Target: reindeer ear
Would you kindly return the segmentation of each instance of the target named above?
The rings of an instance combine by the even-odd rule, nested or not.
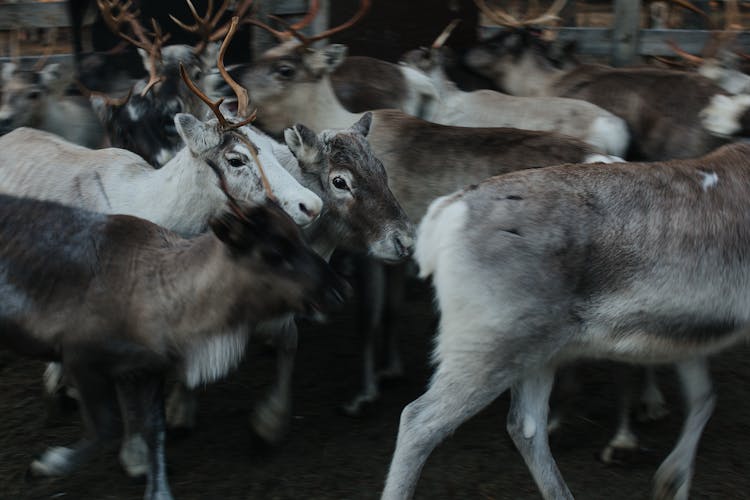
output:
[[[285,141],[291,152],[297,159],[302,170],[309,171],[316,166],[320,164],[323,157],[322,149],[322,145],[316,134],[312,130],[301,124],[296,124],[294,127],[285,129],[284,134]]]
[[[144,69],[148,72],[150,68],[150,66],[149,55],[147,51],[141,48],[137,48],[137,52],[141,57]]]
[[[324,74],[333,72],[343,61],[346,56],[348,50],[346,46],[341,44],[332,44],[316,50],[309,56],[309,65],[316,74]]]
[[[179,134],[187,146],[193,154],[200,154],[214,147],[218,146],[221,141],[221,135],[214,124],[210,123],[205,123],[189,113],[177,113],[174,118],[176,128]]]
[[[351,128],[354,132],[358,133],[366,137],[370,131],[372,120],[372,112],[367,111],[363,115]]]

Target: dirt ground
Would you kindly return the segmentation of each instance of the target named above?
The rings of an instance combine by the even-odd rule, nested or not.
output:
[[[407,375],[402,383],[388,387],[381,402],[371,407],[365,417],[354,419],[339,414],[336,407],[354,391],[359,377],[359,353],[353,308],[341,312],[328,325],[303,327],[296,375],[294,417],[288,437],[275,449],[265,449],[252,439],[247,424],[254,398],[261,398],[273,372],[273,357],[252,346],[243,365],[224,381],[207,387],[202,393],[198,428],[191,436],[167,440],[167,455],[172,489],[176,499],[365,499],[378,497],[394,445],[400,409],[422,392],[430,372],[427,357],[432,335],[433,314],[429,290],[422,284],[412,282],[400,322]],[[115,452],[103,452],[100,459],[68,477],[51,480],[27,480],[24,473],[33,457],[48,446],[69,444],[80,436],[77,414],[57,425],[45,425],[45,409],[39,393],[42,364],[2,352],[0,356],[0,499],[137,499],[143,495],[143,485],[127,478],[117,464]],[[595,364],[582,368],[583,391],[572,401],[576,410],[552,442],[553,453],[573,493],[580,499],[649,499],[652,474],[675,441],[681,424],[681,405],[673,374],[665,368],[661,377],[672,411],[665,420],[638,427],[644,450],[625,466],[605,466],[595,459],[596,452],[606,443],[613,425],[616,394],[609,365]],[[532,480],[505,431],[507,394],[459,429],[431,455],[422,475],[417,493],[418,499],[539,499]],[[750,406],[743,390],[750,370],[747,345],[717,357],[711,364],[719,397],[716,411],[707,428],[698,453],[692,499],[750,499],[750,475],[746,473],[750,458]]]

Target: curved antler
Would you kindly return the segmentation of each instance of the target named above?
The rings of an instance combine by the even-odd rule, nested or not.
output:
[[[319,33],[308,37],[298,31],[310,24],[319,10],[319,0],[311,0],[309,9],[303,19],[296,23],[290,24],[276,16],[270,15],[268,17],[282,24],[286,29],[285,31],[280,31],[270,27],[269,25],[256,19],[248,19],[244,22],[260,27],[274,35],[280,42],[287,42],[295,38],[304,46],[308,46],[314,42],[328,37],[349,28],[361,20],[370,8],[371,4],[371,0],[361,0],[359,9],[349,20],[342,24]]]
[[[162,79],[157,73],[157,60],[161,60],[161,50],[164,44],[170,37],[170,33],[163,33],[155,19],[151,19],[153,31],[151,41],[137,18],[140,11],[130,12],[131,0],[122,3],[118,0],[97,0],[97,4],[102,14],[103,19],[111,31],[135,46],[147,52],[149,56],[149,78],[140,95],[144,96],[152,87]],[[135,38],[125,34],[122,30],[125,23],[129,26]]]
[[[74,81],[82,95],[88,98],[93,97],[100,97],[105,103],[105,104],[111,107],[120,107],[126,104],[132,96],[133,91],[133,87],[130,88],[126,96],[118,98],[112,98],[101,92],[89,90],[80,80],[76,79]]]
[[[550,7],[548,10],[541,15],[534,18],[522,20],[523,24],[528,26],[533,25],[541,25],[560,20],[558,14],[566,4],[567,0],[556,0]]]
[[[560,20],[558,14],[566,4],[567,0],[555,0],[551,6],[542,14],[533,18],[523,19],[519,19],[507,12],[501,9],[492,9],[486,4],[485,0],[473,0],[478,8],[492,21],[501,26],[516,29],[534,25],[546,24],[551,22]]]
[[[501,26],[517,29],[522,27],[523,23],[510,14],[504,11],[490,9],[487,5],[484,0],[474,0],[477,7],[492,21]]]
[[[231,21],[229,30],[220,48],[217,61],[217,66],[219,71],[226,83],[230,86],[237,96],[238,104],[238,110],[237,112],[240,117],[247,116],[248,110],[249,98],[247,90],[234,80],[225,68],[223,60],[227,49],[237,29],[239,22],[239,16],[234,16]]]
[[[696,65],[700,65],[704,62],[704,58],[699,56],[694,55],[680,48],[678,44],[672,40],[667,40],[665,43],[678,55],[687,62]]]
[[[434,41],[431,46],[432,49],[438,49],[443,46],[461,20],[459,19],[454,19],[441,33]]]
[[[220,105],[225,101],[223,97],[213,101],[191,80],[186,71],[184,65],[180,62],[180,74],[183,80],[190,90],[209,107],[217,118],[222,130],[227,131],[239,128],[248,124],[255,119],[256,113],[254,112],[248,117],[237,123],[232,123],[226,119],[220,110]],[[239,19],[235,16],[232,20],[229,32],[222,45],[217,62],[220,71],[227,82],[233,89],[237,95],[238,101],[238,108],[242,106],[245,110],[242,116],[247,114],[247,104],[248,98],[247,91],[230,77],[223,64],[223,58],[225,50],[236,30]],[[244,104],[240,102],[244,98]]]
[[[708,58],[713,58],[724,47],[729,44],[743,27],[740,21],[739,8],[736,0],[726,0],[725,4],[724,27],[722,30],[714,31],[704,46],[701,51],[702,57],[691,54],[678,46],[674,41],[669,40],[666,42],[673,51],[687,62],[694,65],[700,65]],[[671,0],[683,7],[691,10],[695,9],[708,18],[707,14],[691,4],[686,0]]]
[[[368,11],[371,6],[371,0],[361,0],[359,10],[346,22],[336,27],[330,28],[318,34],[316,34],[308,38],[310,43],[327,38],[334,34],[338,33],[349,28],[361,20]]]

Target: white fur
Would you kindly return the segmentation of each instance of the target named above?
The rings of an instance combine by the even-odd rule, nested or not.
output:
[[[536,423],[532,417],[528,415],[525,415],[523,421],[523,436],[527,439],[532,438],[536,433]]]
[[[619,157],[611,155],[595,154],[588,154],[585,158],[583,163],[620,163],[626,161]]]
[[[713,96],[709,105],[700,112],[700,116],[704,127],[711,133],[721,137],[731,136],[740,131],[739,117],[750,107],[750,95],[740,95],[734,96],[717,95]]]
[[[125,150],[115,149],[92,150],[71,144],[56,136],[36,130],[20,128],[0,138],[0,146],[4,153],[0,159],[0,192],[55,201],[103,213],[121,213],[141,217],[185,235],[194,235],[205,230],[208,220],[223,211],[226,205],[226,198],[218,187],[216,176],[202,159],[196,157],[188,148],[184,148],[161,169],[155,170],[140,157]],[[275,159],[269,137],[245,126],[242,131],[258,147],[260,160],[279,202],[298,224],[307,224],[319,213],[322,203],[319,197],[299,184]],[[238,199],[260,202],[265,199],[257,167],[251,163],[246,176],[226,175],[230,190]],[[306,206],[311,213],[301,212],[300,205]]]
[[[443,250],[454,242],[454,233],[465,224],[469,206],[462,202],[453,202],[449,200],[453,195],[436,198],[430,205],[418,228],[415,250],[415,258],[419,266],[419,276],[425,278],[433,274],[437,267],[439,259]]]
[[[407,101],[408,105],[403,111],[420,118],[427,119],[433,113],[438,104],[440,97],[438,90],[427,75],[413,68],[403,65],[399,65],[405,79],[409,96]]]
[[[228,331],[217,334],[202,335],[191,340],[184,353],[184,374],[183,379],[189,388],[193,388],[200,384],[208,383],[221,378],[238,365],[243,356],[249,332],[245,326],[233,331]]]
[[[606,152],[617,157],[621,157],[625,155],[630,141],[630,134],[625,121],[614,115],[603,115],[595,118],[591,124],[588,133],[584,139],[585,141]]]
[[[714,172],[706,172],[700,171],[700,174],[704,177],[701,184],[704,191],[708,191],[708,188],[716,186],[718,183],[718,175]]]
[[[533,97],[514,96],[490,90],[463,92],[449,79],[440,65],[436,64],[426,72],[402,62],[402,68],[418,73],[430,81],[439,94],[432,109],[433,113],[421,117],[442,125],[473,127],[510,127],[531,130],[556,132],[580,139],[607,153],[619,156],[625,155],[630,139],[630,135],[625,121],[599,106],[582,100],[558,97],[539,96]],[[403,110],[411,114],[416,114],[409,110]]]

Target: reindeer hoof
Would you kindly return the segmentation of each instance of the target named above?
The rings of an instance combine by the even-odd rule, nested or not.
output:
[[[666,417],[669,413],[666,403],[663,401],[643,402],[636,416],[637,420],[641,422],[657,421]]]
[[[27,472],[27,477],[45,477],[66,475],[71,471],[72,467],[71,457],[75,452],[73,449],[65,447],[53,447],[48,449],[38,458],[32,461]]]
[[[250,426],[255,436],[267,445],[275,445],[282,441],[287,432],[290,415],[289,406],[284,404],[279,398],[270,398],[265,404],[256,408],[251,418]]]
[[[127,475],[132,478],[141,478],[146,476],[149,469],[148,450],[148,446],[140,435],[134,435],[124,440],[119,455],[119,460]]]
[[[366,414],[372,408],[379,398],[379,392],[377,390],[361,393],[355,396],[350,402],[342,404],[340,408],[341,413],[350,417],[360,417]]]

